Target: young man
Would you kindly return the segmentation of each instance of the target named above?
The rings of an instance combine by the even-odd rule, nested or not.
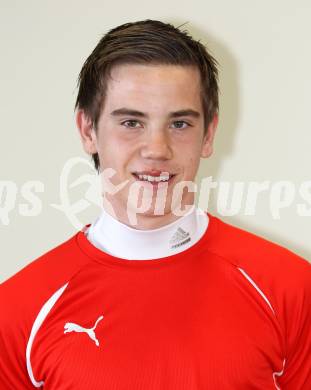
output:
[[[76,119],[85,151],[93,156],[96,167],[101,174],[111,170],[110,185],[118,190],[105,192],[103,211],[96,221],[32,263],[1,286],[0,357],[0,389],[7,389],[117,389],[149,390],[250,389],[269,389],[306,390],[311,388],[310,332],[311,272],[307,262],[284,248],[223,222],[219,219],[194,207],[194,194],[190,189],[179,185],[193,182],[201,159],[211,155],[218,118],[218,92],[216,63],[201,43],[194,41],[188,34],[162,22],[147,20],[118,26],[103,37],[85,63],[80,73]],[[137,214],[135,224],[130,217]]]

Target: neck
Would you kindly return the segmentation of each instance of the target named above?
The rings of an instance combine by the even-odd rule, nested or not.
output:
[[[132,216],[134,217],[130,217],[126,212],[120,211],[115,212],[115,215],[110,212],[104,208],[105,212],[107,213],[116,219],[121,223],[130,227],[137,230],[152,230],[160,228],[168,225],[176,221],[182,217],[187,215],[193,211],[196,206],[193,205],[186,209],[185,209],[182,215],[175,215],[173,212],[162,215],[148,214],[137,214]]]
[[[206,230],[208,223],[208,218],[207,214],[200,210],[193,207],[183,216],[163,226],[153,229],[137,229],[123,223],[109,214],[103,209],[101,216],[94,222],[87,233],[88,239],[98,248],[117,257],[131,259],[148,259],[159,258],[169,256],[182,251],[190,247],[201,238]]]

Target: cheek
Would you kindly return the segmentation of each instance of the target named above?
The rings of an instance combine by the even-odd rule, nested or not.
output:
[[[113,177],[110,180],[116,185],[120,184],[124,180],[128,179],[128,173],[129,167],[131,160],[131,154],[127,147],[122,143],[114,142],[108,141],[110,142],[104,144],[99,150],[99,155],[101,166],[105,169],[112,168],[115,173]]]
[[[195,157],[193,155],[189,156],[187,160],[186,159],[185,169],[185,174],[186,172],[187,179],[193,180],[197,172],[200,162],[200,158],[197,154]]]

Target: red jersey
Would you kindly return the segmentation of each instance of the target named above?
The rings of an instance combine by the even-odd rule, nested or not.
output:
[[[46,253],[0,286],[0,389],[11,390],[42,388],[50,390],[195,390],[258,389],[311,390],[311,268],[309,263],[288,250],[209,215],[209,225],[203,237],[191,247],[182,252],[168,257],[151,260],[125,260],[105,253],[90,243],[82,230],[65,242]]]

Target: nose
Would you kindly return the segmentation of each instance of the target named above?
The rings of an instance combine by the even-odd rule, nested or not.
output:
[[[159,131],[155,130],[150,132],[146,137],[143,147],[141,149],[141,156],[146,159],[163,160],[167,160],[172,158],[172,151],[168,137],[168,135],[163,131]]]

